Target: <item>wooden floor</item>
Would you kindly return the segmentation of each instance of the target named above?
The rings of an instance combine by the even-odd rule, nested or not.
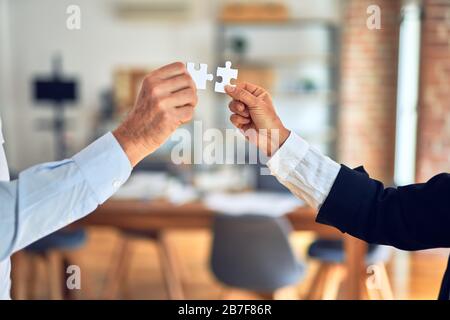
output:
[[[184,288],[188,299],[219,299],[223,292],[222,288],[209,271],[208,257],[211,238],[209,233],[205,231],[193,231],[189,232],[171,232],[169,239],[179,257]],[[76,252],[76,264],[80,266],[82,275],[89,284],[89,290],[82,289],[80,293],[81,297],[87,299],[97,299],[101,292],[106,272],[110,263],[113,250],[120,236],[115,230],[96,228],[89,230],[89,242],[83,249]],[[161,276],[161,271],[155,246],[149,241],[139,239],[134,241],[134,250],[131,269],[128,279],[128,286],[120,298],[125,299],[166,299],[167,295]],[[436,299],[442,275],[445,269],[448,252],[436,251],[413,253],[411,261],[411,276],[403,288],[394,288],[394,291],[403,292],[402,298],[409,299]],[[308,244],[313,238],[311,234],[305,233],[293,234],[292,243],[299,257],[303,257]],[[37,299],[48,299],[45,267],[41,264],[36,271],[39,281]],[[313,262],[310,266],[306,279],[298,286],[299,296],[303,294],[307,287],[316,267]],[[249,293],[236,291],[226,298],[235,299],[252,299],[257,297]]]

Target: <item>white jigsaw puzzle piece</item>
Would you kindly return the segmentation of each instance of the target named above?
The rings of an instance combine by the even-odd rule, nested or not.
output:
[[[196,70],[195,63],[189,62],[187,64],[187,70],[191,76],[196,85],[197,89],[206,89],[206,82],[208,81],[212,81],[213,79],[213,75],[207,73],[208,65],[206,64],[200,64],[200,68]]]
[[[227,61],[225,65],[225,67],[218,67],[217,70],[217,76],[222,78],[222,82],[216,82],[215,85],[215,91],[218,92],[225,93],[225,89],[224,89],[226,85],[230,85],[231,80],[233,79],[237,79],[238,75],[238,70],[236,69],[231,69],[232,62],[228,61]]]

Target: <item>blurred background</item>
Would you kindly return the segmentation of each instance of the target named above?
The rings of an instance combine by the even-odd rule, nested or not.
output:
[[[144,75],[155,68],[174,61],[208,63],[210,74],[230,60],[239,71],[238,81],[249,81],[267,88],[272,94],[283,123],[326,154],[349,166],[364,165],[370,175],[391,186],[425,181],[439,172],[450,171],[450,95],[448,90],[450,63],[450,1],[426,0],[250,0],[246,1],[154,0],[0,0],[0,104],[6,152],[12,175],[32,165],[68,157],[116,126],[131,108]],[[21,299],[117,299],[227,299],[231,298],[358,299],[436,299],[449,250],[409,253],[371,245],[355,264],[364,265],[361,272],[354,272],[346,258],[351,241],[324,227],[314,226],[314,212],[292,196],[272,178],[260,174],[263,165],[174,165],[170,157],[175,141],[169,142],[145,160],[118,194],[83,223],[57,233],[21,252],[14,259],[14,297]],[[199,92],[199,105],[195,116],[204,129],[230,129],[226,96],[214,92],[212,83]],[[69,290],[65,284],[69,265],[80,266],[82,289]],[[72,28],[68,21],[79,10],[81,28]],[[374,288],[369,285],[372,273],[380,280]],[[194,124],[183,127],[193,132]],[[229,138],[220,147],[226,150]],[[193,145],[201,143],[196,136]]]

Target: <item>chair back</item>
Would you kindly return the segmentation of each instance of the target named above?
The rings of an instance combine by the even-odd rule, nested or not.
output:
[[[211,255],[211,264],[212,270],[217,279],[229,286],[260,292],[272,292],[285,286],[292,285],[298,282],[303,273],[304,267],[296,258],[289,242],[289,235],[292,230],[290,223],[286,218],[251,215],[234,216],[223,214],[217,214],[213,226],[213,241]]]

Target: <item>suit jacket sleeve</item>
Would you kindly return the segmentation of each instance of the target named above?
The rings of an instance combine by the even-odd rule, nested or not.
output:
[[[417,250],[440,247],[450,247],[450,174],[443,173],[434,177],[425,183],[411,185],[395,188],[385,188],[382,183],[369,177],[362,167],[352,170],[342,165],[339,173],[325,201],[321,207],[317,218],[317,222],[333,226],[344,232],[368,242],[389,245],[406,250]]]

